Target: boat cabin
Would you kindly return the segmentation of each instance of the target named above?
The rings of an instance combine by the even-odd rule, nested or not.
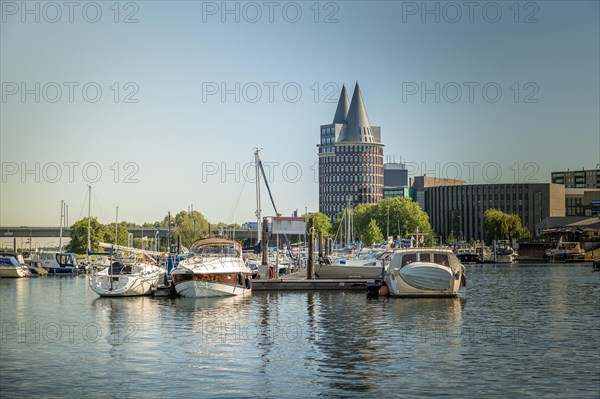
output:
[[[389,265],[389,269],[400,269],[407,265],[417,262],[426,263],[431,263],[447,267],[454,269],[460,266],[460,262],[454,253],[450,249],[422,248],[413,248],[407,249],[397,250],[394,254]]]

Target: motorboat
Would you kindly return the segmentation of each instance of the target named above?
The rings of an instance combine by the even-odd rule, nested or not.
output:
[[[546,251],[545,256],[546,260],[553,261],[561,261],[566,262],[581,261],[585,260],[585,250],[581,248],[580,242],[568,242],[558,241],[556,248],[550,249]]]
[[[100,271],[95,271],[90,278],[89,282],[92,290],[97,294],[103,297],[113,297],[136,296],[150,295],[153,289],[157,288],[164,278],[165,269],[155,264],[143,262],[135,262],[132,264],[127,264],[120,260],[115,260],[108,266]]]
[[[495,263],[512,263],[516,257],[516,253],[508,241],[504,240],[497,240],[495,247]]]
[[[48,275],[48,271],[42,267],[42,263],[38,260],[29,259],[25,261],[25,264],[29,270],[30,273],[32,277],[46,276]]]
[[[353,259],[345,258],[340,258],[333,260],[327,258],[316,267],[316,277],[322,279],[377,279],[381,278],[387,267],[394,252],[391,250],[385,250],[383,251],[372,251],[368,253],[366,257],[362,258],[358,257]]]
[[[397,250],[392,258],[385,275],[384,281],[391,295],[397,297],[453,297],[457,295],[460,287],[466,285],[465,269],[453,252],[447,248],[411,248]]]
[[[46,252],[39,252],[33,254],[33,259],[41,262],[41,266],[48,271],[48,275],[76,275],[79,271],[79,267],[74,253]]]
[[[30,272],[26,265],[24,264],[23,259],[21,254],[5,253],[0,253],[0,278],[17,278],[26,277],[30,276]]]
[[[463,242],[457,242],[452,244],[452,249],[455,254],[461,263],[466,264],[474,264],[480,262],[480,258],[475,249],[469,243]]]
[[[185,297],[210,297],[243,295],[251,293],[252,283],[252,271],[242,259],[242,246],[236,241],[220,238],[208,238],[199,240],[192,244],[187,258],[181,261],[171,274],[173,283],[178,294]]]

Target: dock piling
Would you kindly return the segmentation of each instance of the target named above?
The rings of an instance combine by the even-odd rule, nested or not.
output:
[[[307,274],[307,280],[313,280],[314,278],[314,222],[314,218],[310,217],[308,221],[308,229],[309,233],[308,246],[308,253]]]

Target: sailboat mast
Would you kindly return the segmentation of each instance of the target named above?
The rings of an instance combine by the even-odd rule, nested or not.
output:
[[[89,263],[90,259],[90,255],[89,254],[91,250],[91,219],[90,221],[91,215],[91,185],[88,185],[88,218],[87,239],[87,262]]]
[[[260,187],[260,164],[259,153],[260,149],[256,148],[254,153],[255,157],[254,161],[255,161],[256,188],[256,206],[257,228],[257,242],[261,242],[262,238],[262,217],[261,210]]]
[[[118,243],[118,205],[116,208],[115,231],[115,245],[119,244]]]
[[[60,219],[59,238],[59,251],[61,251],[62,245],[62,232],[63,228],[64,212],[64,200],[61,200],[61,208]]]

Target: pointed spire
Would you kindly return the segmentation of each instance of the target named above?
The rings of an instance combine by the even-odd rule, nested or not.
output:
[[[371,130],[371,127],[358,83],[357,81],[356,83],[354,91],[347,116],[347,125],[344,132],[343,141],[373,141]]]
[[[331,123],[337,124],[335,123],[344,124],[346,120],[349,108],[349,101],[347,93],[344,85],[343,85],[336,111],[333,122]]]

